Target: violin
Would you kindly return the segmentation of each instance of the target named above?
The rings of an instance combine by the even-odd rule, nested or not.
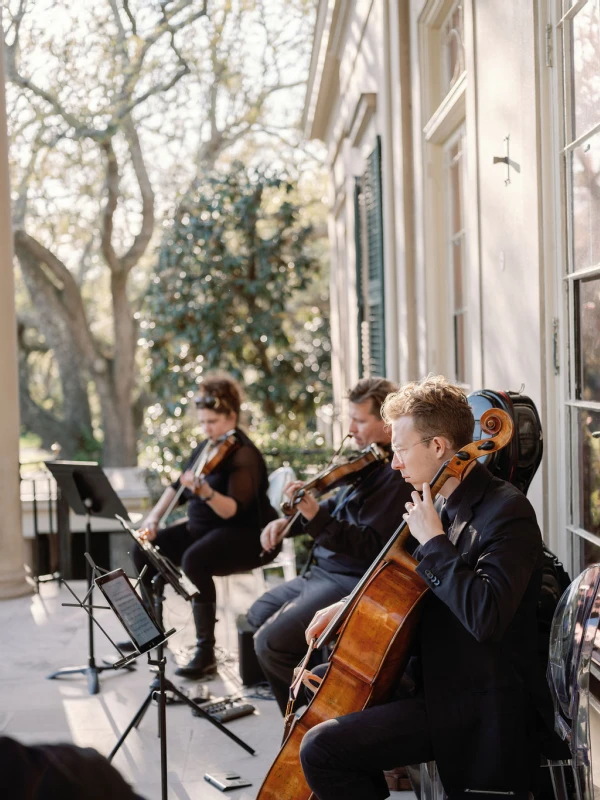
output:
[[[186,600],[190,600],[198,594],[198,590],[182,569],[161,553],[159,547],[152,544],[147,537],[148,529],[143,528],[137,531],[132,530],[125,521],[118,517],[121,523],[143,550],[149,561],[163,578],[167,582]],[[208,442],[196,459],[191,468],[197,481],[204,479],[212,472],[230,455],[242,445],[237,438],[235,429],[232,429],[213,442]],[[163,527],[165,521],[171,513],[185,487],[181,484],[168,508],[159,521],[159,527]]]
[[[295,507],[305,495],[307,491],[313,490],[317,497],[357,478],[362,470],[374,463],[389,461],[390,456],[382,447],[374,443],[364,450],[360,454],[344,463],[329,465],[312,479],[306,482],[295,491],[291,499],[282,503],[280,507],[283,513],[290,518],[279,536],[287,539],[294,524],[300,515],[301,511],[295,511]],[[260,555],[261,559],[267,555],[267,550],[262,550]]]
[[[191,467],[195,478],[194,491],[207,476],[213,472],[225,459],[241,446],[234,428],[221,436],[211,444],[210,440],[197,457]],[[158,527],[162,528],[176,505],[185,487],[180,485],[174,497],[159,522]],[[144,535],[142,530],[139,534]]]
[[[282,512],[287,516],[294,514],[295,508],[307,491],[313,491],[314,495],[318,497],[340,486],[350,482],[364,469],[373,463],[389,461],[389,455],[379,444],[373,444],[363,450],[360,454],[344,463],[330,465],[296,490],[289,501],[284,501],[281,505]]]
[[[315,694],[301,715],[287,714],[284,742],[257,795],[257,800],[308,800],[313,796],[303,774],[299,754],[303,736],[313,727],[326,720],[336,718],[385,701],[406,665],[420,620],[422,600],[430,589],[416,571],[417,561],[404,549],[411,531],[404,520],[341,608],[318,638],[313,640],[292,684],[292,697],[301,682],[308,685]],[[506,446],[512,438],[513,422],[507,413],[499,409],[489,409],[481,417],[481,430],[490,437],[466,445],[442,466],[431,483],[431,493],[434,498],[449,478],[463,479],[472,463],[483,455],[490,454]],[[313,651],[330,643],[336,639],[325,676],[321,678],[309,672],[306,666]]]

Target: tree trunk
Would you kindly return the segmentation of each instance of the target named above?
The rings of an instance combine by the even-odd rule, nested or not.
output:
[[[136,435],[134,395],[136,368],[135,359],[137,328],[133,320],[131,308],[127,296],[127,273],[121,271],[111,273],[111,287],[115,341],[114,357],[110,365],[110,370],[100,391],[102,408],[104,439],[104,461],[105,465],[133,466],[137,465]]]
[[[84,449],[86,444],[93,436],[84,359],[81,353],[73,348],[71,333],[64,319],[64,310],[61,305],[58,291],[45,277],[39,262],[15,236],[15,247],[25,283],[31,296],[36,312],[38,326],[55,356],[63,393],[63,409],[61,417],[57,417],[35,403],[23,381],[27,373],[27,364],[22,360],[20,366],[22,423],[41,437],[45,447],[57,441],[61,446],[61,455],[66,458],[72,458]],[[26,359],[26,354],[22,353],[22,359]]]

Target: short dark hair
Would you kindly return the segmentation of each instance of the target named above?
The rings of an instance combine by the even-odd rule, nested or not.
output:
[[[226,375],[208,376],[200,384],[195,401],[197,408],[207,408],[219,414],[228,415],[232,413],[239,417],[242,400],[242,390],[238,383],[233,377]]]
[[[379,377],[373,377],[369,378],[361,378],[353,388],[349,390],[347,396],[349,401],[356,404],[362,404],[368,400],[372,400],[371,413],[375,416],[381,417],[381,407],[387,395],[397,390],[398,386],[385,378]]]
[[[458,386],[451,384],[442,376],[430,375],[420,381],[405,384],[396,392],[388,396],[381,411],[383,420],[388,425],[404,416],[412,417],[415,429],[424,437],[444,436],[456,450],[473,441],[474,416],[464,391]]]

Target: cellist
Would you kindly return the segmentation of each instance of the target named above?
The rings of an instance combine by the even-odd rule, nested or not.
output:
[[[314,558],[309,572],[267,592],[252,605],[248,613],[248,620],[257,630],[254,639],[257,657],[273,691],[281,712],[285,713],[293,671],[305,651],[304,632],[316,610],[343,597],[353,589],[394,529],[394,508],[410,499],[410,489],[399,474],[392,472],[388,461],[369,466],[367,473],[360,473],[358,480],[331,498],[320,503],[308,493],[296,507],[302,516],[296,529],[307,533],[314,539]],[[348,394],[350,423],[349,430],[357,447],[362,450],[375,442],[389,451],[390,436],[383,423],[380,412],[384,398],[398,387],[383,378],[362,378]],[[266,551],[272,551],[281,539],[286,526],[286,520],[276,520],[267,525],[260,538]],[[302,483],[292,483],[285,488],[291,495]]]
[[[448,797],[477,797],[477,792],[506,793],[524,800],[534,788],[539,767],[539,732],[552,727],[552,707],[548,689],[538,663],[536,608],[541,581],[542,541],[533,508],[523,494],[510,484],[494,477],[477,461],[460,484],[452,477],[439,492],[444,499],[440,515],[431,499],[430,483],[441,466],[473,437],[474,419],[463,391],[439,376],[408,384],[385,399],[381,417],[392,429],[393,466],[414,488],[411,499],[396,511],[398,523],[404,517],[416,542],[417,571],[429,587],[413,658],[389,702],[315,725],[304,737],[299,754],[307,783],[318,800],[378,800],[389,795],[382,770],[435,760]],[[307,641],[320,634],[340,607],[336,604],[317,613],[306,631]]]

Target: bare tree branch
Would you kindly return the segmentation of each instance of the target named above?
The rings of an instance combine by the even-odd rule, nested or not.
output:
[[[112,240],[114,227],[113,222],[115,212],[117,208],[119,193],[119,169],[116,155],[112,145],[111,139],[104,141],[102,146],[106,159],[106,176],[105,185],[107,196],[102,215],[102,225],[101,248],[107,264],[112,272],[120,271],[121,265],[113,246]]]
[[[123,129],[128,145],[142,200],[142,223],[141,228],[128,252],[121,259],[122,268],[126,272],[136,265],[148,246],[154,230],[155,214],[154,210],[155,200],[154,192],[148,175],[138,134],[132,119],[128,117],[123,124]]]
[[[33,143],[31,156],[27,165],[23,171],[20,183],[17,192],[17,197],[13,207],[13,225],[16,227],[23,227],[27,210],[28,191],[31,178],[35,171],[39,153],[39,147],[42,137],[43,131],[40,127]]]
[[[46,267],[50,274],[46,279],[47,283],[53,285],[54,293],[58,295],[61,303],[68,313],[69,322],[76,326],[76,341],[82,352],[91,363],[101,356],[91,336],[81,295],[78,287],[72,275],[65,265],[49,250],[22,229],[14,232],[15,252],[20,259],[25,255]]]
[[[135,19],[131,11],[128,0],[123,0],[123,7],[126,14],[130,22],[131,26],[131,31],[134,36],[137,36],[137,24]]]

